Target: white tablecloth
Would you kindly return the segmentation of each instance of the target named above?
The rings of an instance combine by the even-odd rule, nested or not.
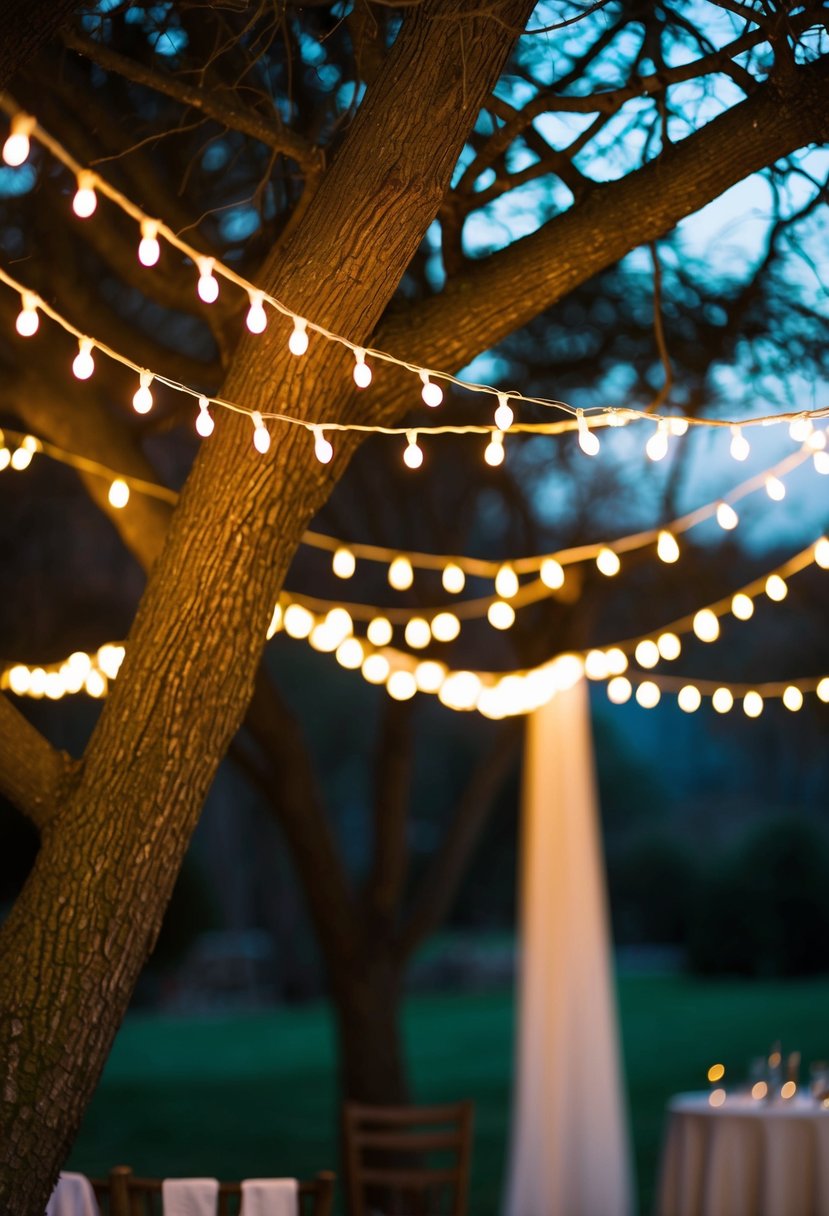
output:
[[[806,1096],[768,1103],[741,1096],[729,1096],[721,1107],[711,1107],[707,1094],[689,1094],[676,1096],[668,1106],[669,1119],[657,1200],[657,1216],[829,1216],[829,1112]]]

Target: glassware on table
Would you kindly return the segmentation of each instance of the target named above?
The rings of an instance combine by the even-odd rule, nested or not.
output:
[[[829,1061],[814,1061],[810,1067],[810,1089],[814,1100],[823,1106],[829,1108]]]

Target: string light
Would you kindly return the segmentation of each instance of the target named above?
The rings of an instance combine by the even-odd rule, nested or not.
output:
[[[657,639],[657,646],[660,657],[666,661],[673,661],[678,658],[681,653],[681,643],[679,637],[670,630],[661,634]]]
[[[283,622],[283,609],[281,603],[278,602],[274,608],[269,626],[266,635],[266,640],[270,640],[277,632],[281,630]]]
[[[548,557],[542,561],[539,572],[540,579],[545,586],[552,590],[558,590],[564,585],[565,579],[565,573],[561,564],[554,558]]]
[[[789,428],[789,434],[792,440],[799,443],[805,442],[808,438],[812,430],[812,421],[807,415],[801,414],[793,419],[790,423]]]
[[[751,718],[757,718],[763,713],[764,703],[762,696],[756,690],[751,690],[744,695],[743,700],[743,709],[745,714]]]
[[[623,650],[618,647],[610,647],[605,653],[608,672],[611,675],[618,675],[622,674],[627,670],[628,664],[628,660]]]
[[[445,591],[450,594],[458,594],[463,591],[466,581],[466,577],[462,568],[457,563],[451,562],[444,567],[442,574],[442,585]]]
[[[816,692],[819,699],[825,703],[829,701],[829,677],[821,679],[816,688]]]
[[[212,304],[218,299],[219,291],[219,285],[214,273],[215,259],[208,257],[199,257],[196,262],[199,272],[199,277],[197,285],[197,292],[200,299],[207,304]]]
[[[254,446],[259,453],[264,454],[269,450],[271,439],[270,434],[265,426],[261,415],[258,411],[254,411],[251,415],[251,420],[253,424],[254,428],[253,440]]]
[[[138,259],[141,265],[147,268],[155,267],[160,258],[160,244],[158,240],[159,225],[150,219],[143,219],[140,228],[141,237],[138,247]]]
[[[293,638],[301,639],[309,636],[314,626],[314,615],[302,605],[297,603],[291,603],[284,609],[283,624],[285,632]]]
[[[122,509],[127,505],[130,495],[130,491],[126,482],[119,478],[113,481],[109,489],[108,496],[108,500],[111,506],[116,509]]]
[[[723,501],[719,503],[716,509],[716,518],[717,522],[722,529],[727,531],[732,530],[737,527],[739,520],[737,513],[729,503]]]
[[[814,452],[813,457],[813,465],[816,472],[822,475],[829,475],[829,451],[822,450]]]
[[[22,337],[31,337],[36,333],[39,327],[39,315],[37,309],[37,297],[33,292],[25,291],[21,294],[21,309],[17,316],[15,323],[16,332]]]
[[[423,660],[417,664],[414,674],[418,690],[425,693],[437,693],[444,681],[447,674],[447,670],[444,664],[433,660]]]
[[[10,455],[10,466],[15,471],[23,471],[28,468],[32,461],[34,453],[36,449],[32,446],[27,445],[25,442]]]
[[[201,396],[198,401],[199,407],[199,412],[195,421],[196,432],[203,438],[207,438],[213,433],[215,424],[213,419],[209,411],[209,400],[206,396]]]
[[[581,449],[586,455],[593,456],[597,455],[600,449],[600,442],[597,435],[589,429],[586,423],[583,412],[579,410],[577,417],[578,442]]]
[[[364,660],[364,648],[358,639],[351,637],[343,640],[337,648],[336,653],[336,659],[341,666],[349,670],[356,670],[361,667]]]
[[[658,663],[661,656],[657,645],[652,639],[644,639],[637,644],[634,652],[636,661],[640,667],[648,669],[655,667]]]
[[[258,335],[264,332],[267,326],[267,317],[264,306],[264,295],[260,292],[250,292],[249,297],[249,308],[246,317],[246,327],[253,335]]]
[[[694,615],[692,627],[694,633],[699,640],[706,643],[713,643],[719,637],[720,631],[719,621],[715,613],[709,608],[702,608]]]
[[[414,676],[411,672],[404,670],[399,670],[391,673],[386,682],[386,690],[393,699],[400,701],[405,701],[411,699],[417,691],[417,684]]]
[[[79,342],[79,348],[78,353],[75,357],[72,366],[73,373],[78,380],[88,380],[94,372],[93,343],[91,339],[81,338]]]
[[[97,197],[94,186],[96,178],[91,172],[85,170],[78,173],[76,193],[73,198],[72,207],[75,215],[82,219],[90,218],[94,213],[97,207]]]
[[[749,442],[743,433],[742,427],[738,425],[731,426],[731,433],[730,454],[734,460],[741,462],[745,461],[748,457],[750,453],[750,446]]]
[[[361,669],[363,677],[370,683],[375,684],[384,684],[389,674],[390,665],[384,656],[379,654],[370,654],[364,661]]]
[[[658,685],[652,681],[644,681],[637,685],[635,696],[637,702],[643,708],[654,708],[659,702],[661,698],[661,691]]]
[[[647,457],[653,462],[657,462],[661,460],[667,455],[668,449],[668,428],[662,420],[658,424],[656,430],[648,440],[645,448]]]
[[[456,615],[446,610],[437,614],[433,619],[431,623],[432,634],[437,642],[448,643],[455,640],[460,632],[460,623]]]
[[[424,649],[429,645],[432,636],[429,624],[423,617],[412,617],[407,623],[404,634],[407,645],[414,649]]]
[[[677,697],[677,701],[680,709],[686,713],[693,713],[700,707],[702,698],[699,690],[693,685],[685,685],[680,690]]]
[[[142,415],[148,413],[152,409],[153,403],[153,396],[150,387],[154,378],[150,371],[141,371],[139,381],[139,386],[134,395],[132,401],[132,405],[136,412]]]
[[[599,571],[607,577],[613,577],[619,572],[621,565],[618,555],[611,548],[603,547],[599,551],[596,557],[596,565]]]
[[[309,338],[307,330],[307,322],[305,318],[295,316],[293,329],[288,342],[290,353],[295,356],[299,357],[305,354],[309,345]]]
[[[814,545],[813,559],[816,564],[823,569],[829,569],[829,540],[825,537],[821,537]]]
[[[785,498],[786,490],[785,484],[778,478],[774,476],[769,476],[765,482],[765,487],[768,497],[773,501],[781,501]]]
[[[510,564],[506,563],[499,568],[494,581],[495,591],[502,599],[511,599],[519,592],[519,580],[513,568]]]
[[[358,347],[354,348],[355,364],[353,371],[353,379],[358,388],[365,388],[369,386],[372,380],[372,372],[371,368],[366,361],[366,352],[364,348]]]
[[[425,405],[430,408],[436,408],[440,406],[443,400],[443,391],[439,385],[430,380],[429,373],[425,370],[421,370],[419,374],[422,384],[421,396]]]
[[[607,679],[610,673],[609,665],[605,651],[594,648],[587,653],[584,662],[584,672],[586,677],[591,680],[603,680]]]
[[[799,688],[790,685],[784,691],[782,698],[783,705],[791,712],[797,712],[802,708],[804,699],[802,693]]]
[[[354,575],[356,568],[356,560],[354,554],[347,548],[343,547],[339,547],[335,552],[332,559],[332,570],[336,577],[343,579],[349,579]]]
[[[494,419],[495,426],[501,431],[507,431],[513,425],[514,419],[514,412],[509,404],[507,395],[503,393],[498,393],[498,405],[495,412]]]
[[[785,599],[788,593],[788,587],[784,580],[777,574],[772,574],[766,579],[765,588],[766,595],[774,602],[780,602]]]
[[[719,687],[714,692],[712,696],[712,705],[715,711],[720,714],[724,714],[729,712],[733,706],[734,700],[733,695],[729,689],[725,687]]]
[[[403,454],[403,460],[407,467],[413,470],[420,468],[423,463],[423,452],[418,443],[418,436],[416,431],[407,431],[407,444]]]
[[[731,612],[738,620],[745,621],[749,620],[753,616],[754,610],[754,603],[750,596],[743,593],[738,593],[733,596],[731,603]]]
[[[30,153],[30,137],[36,126],[35,120],[24,114],[20,113],[14,115],[11,121],[10,133],[3,144],[2,157],[6,165],[17,168],[26,162]]]
[[[504,447],[504,436],[502,431],[496,431],[492,433],[490,441],[485,450],[484,456],[487,464],[492,467],[497,467],[503,463],[505,454]]]
[[[657,554],[660,560],[669,564],[674,563],[679,559],[680,553],[678,542],[671,532],[663,530],[659,532],[657,543]]]
[[[327,438],[322,427],[314,425],[311,429],[314,436],[315,446],[315,454],[319,462],[323,464],[331,463],[333,455],[333,447],[331,443]]]
[[[496,629],[503,631],[509,629],[513,624],[515,620],[515,612],[513,607],[507,602],[503,600],[496,600],[489,607],[487,611],[487,618],[491,626]]]
[[[406,556],[398,555],[391,563],[388,570],[388,581],[391,587],[399,592],[411,588],[413,581],[413,569],[410,561]]]

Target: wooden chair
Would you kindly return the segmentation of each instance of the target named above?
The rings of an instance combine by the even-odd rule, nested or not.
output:
[[[136,1177],[129,1166],[116,1166],[106,1179],[91,1179],[102,1216],[162,1216],[162,1179]],[[297,1216],[332,1216],[335,1174],[323,1170],[312,1180],[300,1181],[298,1185],[299,1211]],[[219,1187],[218,1216],[238,1216],[241,1202],[241,1182],[223,1183]]]
[[[473,1102],[465,1101],[456,1104],[427,1107],[376,1107],[347,1102],[343,1108],[343,1152],[349,1216],[466,1216],[473,1136]]]

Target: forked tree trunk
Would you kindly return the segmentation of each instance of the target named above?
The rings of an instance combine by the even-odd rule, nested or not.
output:
[[[402,978],[399,963],[387,954],[375,954],[337,984],[332,994],[337,1024],[342,1095],[344,1099],[379,1105],[401,1105],[410,1100],[401,1023]]]
[[[340,442],[334,464],[323,470],[315,461],[309,436],[287,426],[272,427],[273,443],[266,458],[252,452],[250,420],[224,414],[195,462],[131,630],[124,667],[88,745],[76,785],[50,821],[33,871],[0,934],[0,1145],[0,1210],[6,1216],[40,1214],[79,1124],[158,928],[207,791],[250,698],[271,608],[301,534],[344,468],[350,449]],[[476,113],[499,76],[514,37],[532,9],[531,0],[502,0],[495,21],[486,16],[463,17],[465,5],[447,0],[427,0],[411,11],[379,77],[363,101],[346,141],[283,258],[263,268],[262,283],[300,311],[360,342],[368,338],[435,214]],[[354,411],[354,393],[345,395],[350,357],[318,339],[304,361],[285,354],[285,328],[275,318],[262,338],[242,340],[223,394],[251,407],[309,417]],[[361,399],[362,420],[370,420],[371,397]]]

